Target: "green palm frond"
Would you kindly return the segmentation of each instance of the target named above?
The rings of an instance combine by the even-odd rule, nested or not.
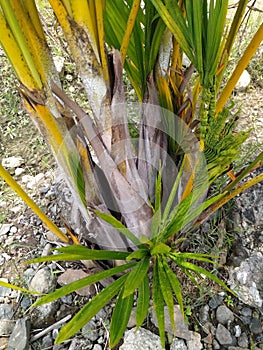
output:
[[[229,168],[231,164],[239,155],[241,146],[249,136],[250,131],[242,131],[236,132],[235,130],[237,122],[237,117],[238,111],[235,115],[230,115],[230,108],[225,107],[223,111],[219,114],[217,118],[209,120],[209,124],[207,129],[207,133],[205,137],[205,147],[204,152],[207,162],[208,169],[215,176],[216,172],[216,168],[218,171],[217,176],[224,172]]]
[[[106,40],[109,45],[120,50],[124,55],[124,52],[128,55],[123,58],[124,67],[140,101],[142,101],[147,88],[147,80],[148,76],[153,69],[155,65],[161,42],[163,33],[165,29],[165,25],[150,1],[145,2],[144,8],[137,7],[138,0],[130,1],[126,1],[122,0],[118,2],[110,1],[106,2],[105,19],[105,24]],[[129,35],[129,41],[127,41],[127,32]],[[136,11],[133,10],[136,5]],[[129,17],[132,12],[132,18]],[[125,46],[125,52],[123,49]]]

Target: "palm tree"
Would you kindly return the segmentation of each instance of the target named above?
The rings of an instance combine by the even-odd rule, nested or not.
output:
[[[70,99],[63,89],[47,41],[45,31],[34,0],[0,0],[0,42],[14,68],[19,84],[21,98],[26,109],[50,145],[54,155],[71,189],[81,216],[85,223],[81,237],[72,237],[77,244],[82,240],[95,242],[99,248],[115,250],[140,250],[138,257],[145,257],[141,245],[156,243],[158,247],[151,250],[152,256],[168,253],[167,243],[173,244],[181,233],[200,223],[221,206],[243,190],[262,180],[263,173],[236,188],[236,186],[253,167],[261,165],[263,153],[259,154],[215,195],[207,195],[210,186],[227,172],[232,172],[232,167],[248,134],[243,132],[233,132],[236,122],[236,116],[232,117],[226,103],[235,85],[263,38],[263,25],[261,24],[226,84],[222,83],[232,47],[246,8],[248,0],[240,0],[233,20],[226,26],[228,2],[223,0],[176,1],[168,0],[84,0],[49,0],[57,21],[61,28],[68,48],[79,72],[90,108],[84,111],[74,100]],[[35,205],[0,165],[0,174],[42,218],[46,224],[65,242],[70,241]],[[128,102],[124,77],[135,91],[136,103]],[[161,265],[173,281],[167,266],[162,260]],[[182,60],[187,55],[190,64],[185,68]],[[142,266],[145,272],[149,266],[147,258]],[[126,291],[125,296],[131,301],[130,293]],[[194,266],[181,265],[184,270]],[[170,305],[164,291],[164,301]],[[72,225],[79,220],[75,217],[72,221]],[[139,286],[134,282],[134,290]],[[207,258],[195,255],[202,260]]]

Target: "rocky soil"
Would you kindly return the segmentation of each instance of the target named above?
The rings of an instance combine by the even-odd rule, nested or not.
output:
[[[263,349],[263,231],[263,221],[259,214],[263,203],[263,184],[258,184],[255,188],[239,197],[225,229],[235,234],[233,244],[227,254],[225,266],[228,270],[228,284],[238,292],[239,298],[233,297],[215,289],[199,300],[199,305],[188,312],[188,325],[183,320],[177,305],[174,310],[177,328],[174,336],[166,311],[167,349],[173,350],[224,349],[234,350]],[[98,313],[75,337],[60,345],[53,345],[60,326],[71,318],[81,305],[83,305],[104,286],[98,285],[80,290],[52,303],[27,311],[35,298],[6,288],[0,288],[0,349],[20,350],[33,349],[81,350],[88,349],[100,350],[108,348],[109,324],[113,304],[110,304]],[[80,263],[58,263],[23,265],[24,261],[36,256],[49,254],[50,248],[61,246],[51,232],[47,231],[38,218],[27,209],[18,200],[13,203],[13,208],[9,203],[9,210],[15,212],[2,225],[0,231],[0,242],[2,250],[0,257],[1,276],[7,281],[19,284],[36,291],[46,293],[75,279],[82,277],[91,272]],[[30,177],[23,175],[21,179],[35,200],[39,202],[53,220],[64,214],[71,202],[71,198],[67,189],[57,173],[53,173],[53,177],[56,181],[52,180],[51,172]],[[142,327],[135,333],[135,313],[133,312],[122,343],[117,347],[121,350],[161,349],[159,337],[156,333],[157,327],[155,314],[150,310],[148,319]],[[13,170],[17,169],[22,165],[18,162]],[[194,305],[194,299],[190,297],[189,303]]]

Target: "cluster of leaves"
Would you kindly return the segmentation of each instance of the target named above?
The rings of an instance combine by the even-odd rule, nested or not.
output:
[[[231,164],[231,162],[237,158],[240,152],[240,148],[245,141],[248,137],[251,131],[243,131],[236,133],[235,130],[237,122],[238,116],[238,112],[231,116],[230,113],[231,107],[225,107],[216,119],[210,118],[205,139],[206,145],[204,152],[208,165],[209,170],[218,173],[225,169],[227,169],[227,165]]]
[[[181,287],[181,283],[174,270],[175,266],[198,287],[201,279],[209,278],[229,292],[234,294],[225,283],[207,269],[200,266],[202,262],[215,265],[218,257],[207,254],[187,252],[180,252],[179,247],[182,239],[174,239],[172,246],[169,241],[172,236],[186,226],[201,213],[204,209],[217,200],[221,195],[212,198],[204,203],[197,204],[193,210],[189,210],[198,200],[205,187],[203,184],[196,188],[192,196],[188,196],[175,207],[173,205],[179,184],[179,180],[183,172],[183,165],[172,190],[164,210],[161,210],[161,173],[156,180],[156,186],[154,216],[152,223],[150,239],[143,234],[138,238],[125,226],[111,215],[94,210],[95,214],[120,232],[134,245],[134,251],[130,253],[126,251],[94,250],[79,245],[75,245],[57,249],[58,254],[33,259],[27,263],[34,263],[50,261],[87,260],[108,260],[121,261],[121,265],[79,280],[62,287],[36,301],[33,306],[37,306],[57,299],[85,286],[98,282],[109,277],[118,275],[117,279],[99,293],[74,316],[66,325],[62,327],[56,341],[58,343],[62,342],[76,333],[102,308],[117,296],[117,300],[112,316],[110,328],[110,346],[113,347],[118,344],[123,335],[130,317],[135,298],[136,300],[136,328],[141,327],[148,313],[151,297],[157,319],[162,346],[165,347],[165,328],[164,305],[167,305],[173,329],[175,329],[174,316],[174,297],[177,301],[184,317],[183,293]]]
[[[93,275],[86,277],[62,287],[51,293],[38,299],[32,307],[38,306],[55,300],[73,292],[80,288],[96,283],[106,278],[118,275],[117,279],[105,288],[81,309],[67,324],[62,327],[56,340],[57,343],[63,342],[81,329],[102,308],[117,296],[116,304],[111,318],[110,331],[110,347],[114,347],[120,341],[127,326],[135,300],[136,298],[136,328],[140,327],[147,316],[150,304],[150,300],[152,297],[154,310],[157,317],[162,346],[165,347],[165,328],[164,307],[165,303],[168,308],[172,326],[175,330],[174,315],[174,296],[179,304],[182,315],[184,315],[183,298],[180,281],[170,264],[178,267],[197,287],[201,280],[207,277],[221,286],[231,293],[233,293],[220,279],[206,269],[196,263],[201,262],[215,264],[215,257],[208,254],[192,253],[183,253],[162,242],[161,238],[157,236],[150,241],[143,235],[140,240],[112,217],[101,213],[97,214],[116,227],[136,244],[137,250],[131,253],[124,251],[113,251],[93,250],[77,245],[57,249],[58,254],[34,259],[27,263],[34,263],[48,261],[89,260],[121,260],[121,265]]]
[[[229,30],[225,30],[228,1],[221,0],[178,0],[155,0],[85,1],[49,0],[82,81],[90,108],[87,113],[63,91],[34,1],[14,1],[0,0],[1,43],[18,77],[23,103],[50,145],[58,162],[65,174],[84,219],[90,224],[100,246],[110,250],[91,250],[80,245],[77,237],[65,235],[37,206],[0,164],[0,174],[5,180],[63,242],[77,244],[59,249],[58,254],[36,259],[30,262],[57,260],[122,260],[123,264],[67,285],[38,300],[35,305],[51,301],[85,286],[115,275],[115,280],[81,309],[69,323],[62,328],[55,342],[61,342],[75,333],[112,299],[117,296],[117,302],[112,316],[110,346],[116,345],[121,338],[128,322],[135,296],[137,296],[137,327],[142,325],[147,314],[151,294],[158,323],[162,346],[165,346],[164,317],[164,305],[168,307],[172,325],[174,326],[173,313],[174,297],[184,314],[181,284],[171,266],[175,265],[197,285],[197,280],[206,276],[229,291],[228,287],[212,273],[200,266],[200,263],[214,264],[215,256],[191,252],[181,252],[179,235],[205,220],[212,213],[245,189],[262,180],[262,174],[236,187],[252,168],[262,163],[263,151],[227,185],[206,199],[207,191],[214,181],[228,171],[247,135],[234,132],[236,117],[230,117],[229,110],[224,107],[238,79],[263,38],[263,24],[259,27],[226,85],[218,95],[233,43],[246,8],[247,0],[240,0]],[[140,103],[138,130],[134,130],[139,139],[134,145],[128,127],[129,121],[123,82],[123,67]],[[192,62],[185,70],[182,63],[183,52]],[[127,246],[132,247],[133,252],[127,252]],[[169,159],[175,160],[170,169]]]

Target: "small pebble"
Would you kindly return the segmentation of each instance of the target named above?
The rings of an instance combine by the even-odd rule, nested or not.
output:
[[[216,313],[216,318],[218,322],[224,324],[224,325],[234,320],[234,315],[232,311],[226,306],[225,305],[221,305],[217,308]]]
[[[29,288],[34,291],[36,291],[40,293],[48,293],[52,291],[55,287],[55,277],[47,267],[46,267],[37,271],[29,283]]]
[[[221,345],[232,345],[232,338],[231,334],[223,325],[219,323],[216,330],[216,338]]]
[[[13,234],[17,233],[18,229],[16,226],[12,226],[10,229],[10,234]]]
[[[3,297],[10,295],[11,291],[12,291],[11,288],[8,288],[0,286],[0,296]],[[8,279],[4,278],[1,278],[0,280],[6,283],[8,283]]]
[[[14,311],[13,307],[12,306],[5,303],[4,304],[0,304],[0,319],[12,319]]]
[[[51,335],[49,334],[47,334],[47,335],[43,337],[42,342],[42,346],[44,349],[49,348],[51,348],[53,344],[53,340]]]
[[[97,344],[95,344],[93,348],[93,350],[102,350],[102,349],[101,345]]]
[[[54,215],[58,214],[57,213],[57,205],[55,205],[51,207],[50,210],[53,214]]]
[[[203,305],[205,306],[201,307],[199,314],[199,321],[202,323],[200,324],[204,324],[210,320],[209,309],[209,305]]]
[[[10,207],[10,211],[14,213],[15,214],[19,213],[22,209],[22,206],[20,205],[16,205],[18,206],[15,206],[11,208]]]
[[[239,338],[237,337],[240,337],[242,330],[241,332],[241,327],[239,325],[235,325],[234,329],[235,331],[235,335],[234,333],[235,337]]]
[[[72,81],[73,80],[73,76],[70,74],[66,74],[65,78],[67,79],[65,80]]]
[[[97,339],[98,344],[103,344],[105,340],[104,336],[101,336],[101,337]],[[104,332],[104,331],[103,330],[103,332]]]
[[[0,227],[0,236],[3,236],[8,234],[10,230],[11,226],[10,224],[2,224]]]
[[[242,333],[240,337],[238,339],[238,344],[240,347],[247,348],[249,344],[248,338],[246,334],[247,333]]]
[[[70,305],[73,301],[73,296],[71,294],[61,297],[61,301],[65,304],[66,304]]]
[[[209,306],[211,309],[215,309],[222,303],[224,298],[223,296],[218,294],[219,295],[217,295],[213,297],[209,300]]]
[[[41,195],[45,194],[49,191],[49,187],[44,187],[40,189],[40,193]]]
[[[32,181],[34,178],[32,175],[25,174],[27,175],[23,175],[22,178],[22,183],[28,184],[27,183]]]
[[[24,296],[21,302],[21,307],[25,310],[29,308],[30,307],[32,303],[29,297],[25,296]]]
[[[133,308],[131,312],[130,318],[128,323],[127,328],[132,328],[136,326],[136,308]]]
[[[213,343],[213,350],[220,350],[220,345],[214,338]]]
[[[21,174],[25,172],[25,169],[18,167],[20,168],[16,168],[15,170],[15,174],[16,176],[20,176]]]
[[[82,332],[83,336],[89,340],[94,341],[96,341],[98,338],[98,332],[96,323],[92,320],[91,320],[82,328]]]
[[[5,240],[4,244],[5,242],[5,246],[8,246],[12,244],[14,240],[14,237],[12,236],[10,237],[9,237]]]
[[[43,249],[41,256],[43,257],[44,256],[50,255],[50,251],[52,247],[53,246],[49,243],[47,243]]]
[[[251,321],[250,328],[251,332],[255,334],[259,334],[263,332],[263,330],[260,320],[256,318],[252,318]]]
[[[7,261],[9,261],[11,258],[11,256],[6,253],[2,253],[2,257]]]
[[[251,322],[251,318],[250,317],[240,316],[240,318],[243,324],[245,325],[249,325]]]
[[[15,326],[15,322],[14,320],[6,319],[1,319],[0,322],[0,337],[10,335],[12,332]]]
[[[24,161],[22,157],[18,156],[19,157],[12,156],[11,157],[3,158],[2,161],[2,165],[7,168],[16,168],[20,166],[20,165],[24,163]]]

